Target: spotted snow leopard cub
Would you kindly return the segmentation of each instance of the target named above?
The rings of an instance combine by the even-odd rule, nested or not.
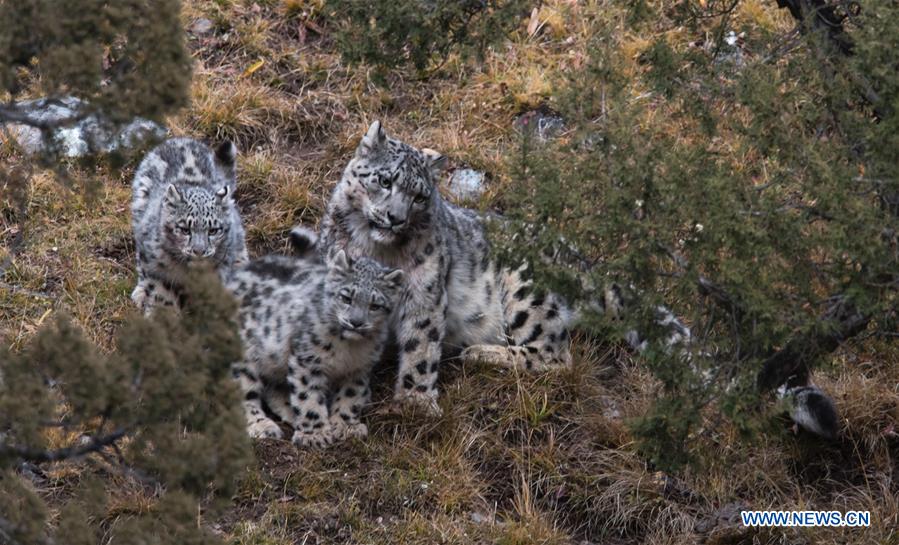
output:
[[[157,306],[172,306],[178,303],[184,274],[192,262],[211,261],[222,274],[248,260],[243,225],[232,196],[236,188],[236,148],[231,142],[225,142],[214,152],[206,145],[190,138],[177,138],[168,140],[149,152],[137,169],[132,186],[132,224],[136,245],[138,282],[130,297],[145,314]]]
[[[232,371],[242,388],[249,433],[252,437],[281,437],[281,429],[263,411],[263,401],[279,416],[294,427],[293,442],[299,445],[320,447],[345,438],[367,436],[367,427],[359,421],[361,410],[370,398],[369,377],[373,365],[379,360],[389,332],[388,319],[402,290],[404,272],[385,267],[370,258],[349,259],[341,250],[326,266],[314,257],[270,256],[255,260],[236,270],[225,284],[239,302],[239,321],[245,352],[243,361],[234,365]],[[284,402],[283,390],[288,391],[288,403]]]
[[[412,401],[438,414],[436,382],[443,348],[462,349],[462,360],[475,360],[524,369],[539,369],[570,364],[568,327],[573,313],[561,298],[554,294],[541,295],[530,291],[530,284],[517,271],[501,268],[492,258],[482,219],[476,212],[444,201],[436,187],[437,174],[445,161],[437,152],[417,149],[387,136],[376,120],[363,137],[333,193],[321,226],[320,249],[326,260],[342,249],[354,258],[368,256],[407,273],[406,290],[393,317],[393,330],[401,353],[395,395],[398,400]]]

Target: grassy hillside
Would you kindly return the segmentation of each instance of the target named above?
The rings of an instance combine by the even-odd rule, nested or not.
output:
[[[654,470],[637,453],[626,424],[651,404],[659,387],[625,348],[579,338],[574,368],[537,376],[450,364],[441,379],[443,417],[431,419],[396,412],[390,404],[391,369],[380,372],[373,406],[366,416],[370,438],[319,452],[300,451],[285,441],[263,441],[230,508],[197,514],[197,520],[237,544],[381,543],[385,544],[742,543],[899,543],[899,439],[893,427],[899,416],[899,352],[871,341],[846,346],[817,380],[835,398],[846,432],[831,445],[789,431],[789,422],[773,415],[768,433],[748,446],[730,426],[710,415],[703,434],[709,445],[699,466],[672,476]],[[489,190],[475,206],[501,208],[513,180],[506,157],[515,149],[514,119],[524,112],[553,102],[553,92],[584,59],[589,28],[582,24],[584,10],[604,9],[602,2],[546,1],[529,33],[527,17],[517,32],[476,64],[451,57],[438,73],[425,80],[390,72],[385,85],[374,84],[370,68],[343,65],[333,39],[333,27],[316,0],[186,0],[183,16],[195,62],[191,108],[168,122],[174,133],[214,142],[229,137],[240,148],[238,201],[245,219],[251,255],[286,249],[286,232],[297,223],[316,224],[339,174],[371,120],[380,119],[389,133],[419,147],[435,148],[448,155],[455,167],[469,166],[489,173]],[[109,349],[116,328],[131,310],[129,296],[135,278],[129,217],[130,181],[136,159],[122,169],[73,167],[71,182],[91,189],[86,192],[67,189],[49,172],[36,172],[24,227],[25,243],[0,286],[0,335],[18,348],[57,310],[67,309],[98,344]],[[741,509],[826,509],[871,511],[871,528],[773,530],[741,528],[738,517]],[[108,524],[153,507],[152,491],[124,477],[115,477],[104,522]],[[733,23],[785,35],[794,26],[787,14],[757,0],[742,2]],[[105,471],[102,462],[57,465],[39,485],[48,497],[63,497],[88,474]],[[654,36],[627,36],[622,39],[630,70],[640,70],[638,58]],[[0,261],[21,227],[0,213]],[[4,146],[1,160],[16,164],[23,159]],[[698,38],[674,32],[665,38],[681,44]]]

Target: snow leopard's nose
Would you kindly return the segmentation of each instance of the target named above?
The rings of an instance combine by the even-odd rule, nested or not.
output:
[[[349,321],[350,326],[354,329],[362,329],[365,325],[365,320],[364,320],[360,318],[351,318]]]
[[[396,227],[400,226],[404,224],[406,220],[404,217],[398,217],[391,212],[387,212],[387,217],[392,227]]]

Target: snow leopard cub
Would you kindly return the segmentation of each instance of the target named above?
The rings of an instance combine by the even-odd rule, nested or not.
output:
[[[376,120],[365,134],[335,188],[321,224],[320,248],[325,259],[342,249],[352,257],[368,256],[404,271],[408,278],[406,290],[392,324],[401,354],[394,398],[419,404],[433,413],[438,413],[436,381],[443,348],[462,351],[461,356],[464,361],[483,361],[518,369],[537,370],[570,365],[569,329],[573,313],[563,299],[554,293],[540,294],[518,271],[502,267],[492,256],[483,218],[476,211],[456,206],[442,199],[437,187],[437,174],[443,168],[444,158],[432,150],[420,150],[388,136]]]
[[[190,138],[177,138],[168,140],[149,152],[138,167],[132,185],[132,224],[136,244],[138,283],[131,295],[133,301],[146,315],[156,306],[177,306],[182,289],[184,275],[191,264],[200,261],[211,261],[222,275],[235,266],[248,261],[244,230],[233,196],[236,186],[235,162],[237,152],[233,143],[225,142],[214,152],[206,145]]]
[[[253,437],[281,437],[281,429],[263,411],[263,403],[294,428],[293,442],[300,446],[321,447],[346,438],[367,436],[367,428],[360,420],[360,412],[370,398],[369,377],[373,365],[379,360],[388,335],[387,322],[401,292],[404,278],[403,271],[390,269],[369,258],[350,259],[340,251],[326,266],[320,260],[291,256],[266,256],[236,270],[226,284],[239,302],[239,323],[245,351],[243,360],[233,366],[232,371],[242,389],[249,434]],[[289,404],[283,402],[283,390],[289,392]]]

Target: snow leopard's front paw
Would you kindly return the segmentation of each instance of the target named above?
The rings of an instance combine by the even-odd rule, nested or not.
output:
[[[134,289],[131,294],[131,299],[134,304],[137,308],[143,312],[146,308],[148,304],[149,300],[149,295],[144,285],[139,283]]]
[[[437,401],[437,391],[433,390],[429,392],[409,391],[405,391],[401,393],[397,393],[394,397],[395,401],[401,404],[411,406],[417,410],[421,410],[429,416],[434,417],[442,416],[443,412]]]
[[[473,345],[463,350],[460,356],[461,360],[465,363],[471,363],[482,362],[497,366],[507,367],[514,366],[507,347],[499,345]]]
[[[326,426],[316,430],[296,430],[292,438],[292,442],[297,446],[301,448],[324,448],[334,443],[337,438],[335,435],[334,428],[330,426]]]
[[[247,429],[251,438],[258,439],[268,438],[273,439],[281,439],[283,434],[281,429],[273,420],[266,418],[260,418],[249,425]]]
[[[368,429],[366,425],[360,422],[353,422],[349,423],[343,422],[334,424],[335,435],[339,440],[360,439],[364,439],[368,434]]]

